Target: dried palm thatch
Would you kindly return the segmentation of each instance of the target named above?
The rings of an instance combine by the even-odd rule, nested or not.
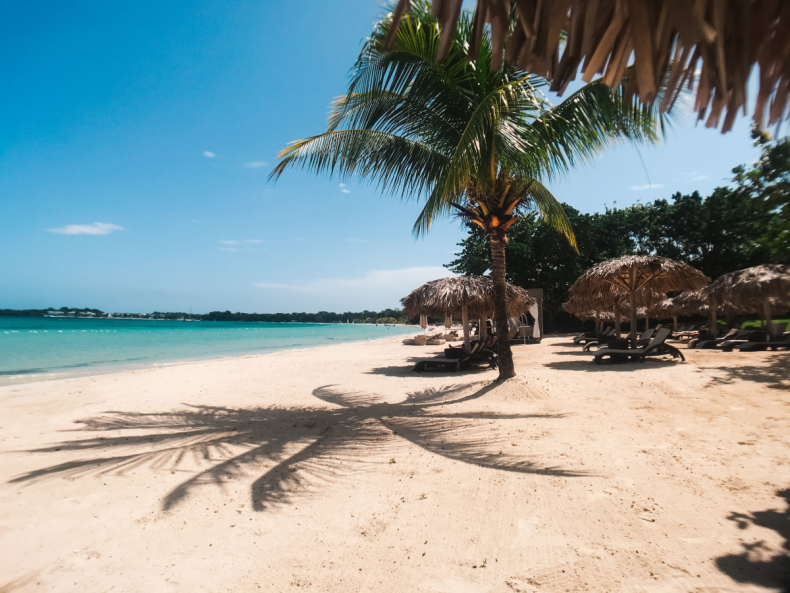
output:
[[[570,299],[561,306],[568,312],[583,320],[595,318],[597,322],[615,320],[616,334],[620,334],[620,322],[627,319],[630,308],[629,294],[618,287],[609,286],[597,291],[586,291],[584,285],[577,282],[569,290]],[[665,294],[648,287],[636,294],[637,309],[637,316],[647,318],[652,314],[650,309],[667,298]]]
[[[448,315],[458,315],[465,308],[469,316],[473,318],[490,316],[494,313],[493,292],[493,280],[488,276],[457,276],[431,281],[417,288],[401,300],[406,315],[410,317],[422,314],[438,317],[444,317]],[[509,317],[517,317],[526,312],[537,301],[521,288],[507,284],[507,311]]]
[[[631,328],[636,327],[637,311],[640,295],[652,292],[664,293],[674,291],[697,290],[708,284],[709,279],[699,271],[689,265],[659,256],[626,256],[602,262],[586,271],[573,286],[574,294],[595,294],[608,291],[618,292],[627,294],[631,310]],[[635,333],[632,339],[632,347],[636,344]]]
[[[438,317],[460,314],[464,333],[464,345],[468,352],[470,345],[468,321],[470,317],[485,319],[494,313],[494,304],[493,300],[494,284],[490,276],[456,276],[431,281],[417,288],[401,300],[406,315],[410,317],[422,314]],[[507,313],[509,318],[518,317],[529,310],[537,301],[521,288],[506,284]]]
[[[759,312],[766,300],[771,299],[790,302],[790,266],[779,264],[765,264],[722,275],[703,291],[706,296],[712,296],[718,301],[730,301],[736,306],[743,309],[755,309]]]
[[[673,317],[693,315],[707,315],[709,310],[708,299],[701,291],[687,291],[676,296],[665,300],[655,306],[650,311],[657,315],[661,314]]]
[[[782,264],[765,264],[723,275],[708,286],[703,292],[718,309],[720,303],[728,304],[741,312],[754,313],[762,313],[770,329],[772,313],[778,310],[785,311],[790,310],[790,266]]]
[[[663,77],[670,71],[668,87],[660,106],[663,112],[671,109],[684,86],[696,91],[695,109],[699,120],[705,119],[708,127],[722,126],[722,132],[730,131],[739,109],[746,110],[748,80],[755,65],[759,65],[759,87],[754,114],[754,121],[762,127],[767,114],[769,126],[785,117],[790,83],[790,62],[787,41],[790,37],[790,1],[780,0],[477,0],[473,22],[474,36],[469,48],[469,58],[475,61],[480,51],[483,29],[487,23],[491,25],[492,68],[499,69],[503,59],[552,81],[551,90],[562,94],[581,69],[584,82],[600,74],[606,84],[614,88],[620,83],[632,55],[635,74],[628,92],[645,103],[655,100]],[[433,0],[432,10],[443,29],[436,58],[442,59],[448,55],[462,6],[462,0]],[[411,4],[410,0],[399,0],[392,16],[394,24],[385,43],[392,43],[401,19]]]

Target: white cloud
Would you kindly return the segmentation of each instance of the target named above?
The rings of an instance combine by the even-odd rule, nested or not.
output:
[[[665,186],[662,184],[644,184],[646,185],[635,186],[631,186],[630,189],[636,191],[655,189],[663,188]]]
[[[266,243],[266,240],[256,239],[249,239],[247,240],[219,240],[218,243],[225,245],[238,245],[244,243],[255,244],[259,244]]]
[[[259,168],[263,167],[268,166],[268,162],[262,161],[254,161],[250,162],[244,163],[244,167],[251,168]]]
[[[349,194],[351,193],[350,190],[346,189],[342,189],[341,192],[345,194]]]
[[[346,186],[347,185],[343,183],[339,183],[339,187],[341,188],[345,188]]]
[[[50,232],[69,235],[108,235],[114,231],[125,230],[123,227],[110,223],[96,222],[92,224],[81,225],[77,224],[73,225],[67,225],[63,227],[51,229],[46,229]]]
[[[216,156],[213,152],[209,151],[204,151],[203,154],[205,157],[210,158],[215,158]]]
[[[393,306],[400,306],[399,299],[427,281],[454,275],[444,268],[439,266],[432,267],[417,267],[393,270],[372,271],[360,278],[332,278],[318,279],[298,284],[286,283],[253,283],[254,286],[264,290],[267,294],[267,305],[278,307],[278,301],[282,301],[282,306],[298,306],[316,309],[337,310],[348,310],[381,308]]]
[[[701,181],[706,179],[707,177],[707,176],[703,174],[704,175],[699,175],[692,177],[692,181]]]
[[[338,183],[339,187],[340,188],[342,193],[348,194],[351,193],[350,190],[346,189],[346,184],[342,183]]]

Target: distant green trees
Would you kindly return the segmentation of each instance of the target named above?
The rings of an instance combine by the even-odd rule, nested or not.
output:
[[[179,312],[155,312],[149,315],[152,319],[169,320],[179,320],[186,317],[197,320],[208,321],[276,322],[327,323],[359,323],[402,324],[410,322],[400,309],[385,309],[381,311],[370,311],[337,313],[324,311],[316,313],[280,313],[268,314],[232,312],[228,311],[215,311],[204,315]],[[0,316],[24,316],[43,317],[50,310],[85,313],[92,312],[99,316],[107,315],[98,309],[70,309],[65,307],[60,309],[32,309],[24,310],[0,309]],[[115,314],[135,316],[140,314]]]
[[[575,232],[579,253],[575,253],[560,234],[535,216],[521,218],[511,229],[506,249],[508,281],[524,288],[544,288],[544,316],[548,329],[568,317],[561,309],[569,287],[584,270],[603,260],[629,254],[657,254],[693,265],[712,278],[731,271],[769,262],[790,263],[790,138],[772,142],[767,134],[754,131],[752,136],[763,151],[760,160],[750,168],[741,165],[732,170],[735,175],[731,186],[717,188],[706,198],[695,192],[688,194],[675,193],[669,200],[663,199],[622,209],[607,209],[604,213],[582,214],[567,204],[563,206]],[[491,267],[487,238],[480,228],[468,224],[469,234],[459,245],[462,251],[446,267],[460,274],[482,274]]]
[[[208,321],[233,321],[256,322],[290,322],[313,323],[405,323],[409,321],[400,309],[385,309],[379,312],[366,310],[359,312],[350,312],[338,313],[323,311],[316,313],[275,313],[271,314],[253,313],[232,313],[228,311],[223,312],[215,311],[205,315],[195,315],[196,318]]]

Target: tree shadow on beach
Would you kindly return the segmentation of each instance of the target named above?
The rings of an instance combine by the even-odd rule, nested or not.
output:
[[[671,360],[651,358],[647,358],[644,363],[628,361],[629,362],[607,363],[597,365],[593,362],[592,353],[584,353],[591,358],[587,360],[576,360],[558,361],[543,363],[546,367],[559,370],[579,371],[588,372],[636,372],[642,370],[653,368],[664,368],[673,366],[680,363]]]
[[[505,437],[492,436],[489,423],[523,419],[560,420],[563,414],[500,414],[493,412],[468,412],[455,409],[461,404],[480,398],[496,386],[451,386],[408,393],[404,401],[389,404],[373,394],[326,385],[313,390],[312,395],[333,407],[299,407],[235,408],[219,406],[187,406],[180,410],[158,413],[113,412],[79,421],[76,431],[98,433],[94,437],[68,441],[29,452],[46,454],[56,451],[95,454],[83,458],[39,469],[14,478],[11,482],[33,483],[56,478],[76,479],[93,475],[123,475],[143,466],[167,472],[186,471],[194,475],[174,488],[163,500],[164,511],[173,508],[202,486],[211,484],[221,487],[234,480],[251,480],[252,507],[259,512],[272,505],[285,504],[335,482],[346,480],[359,472],[371,470],[403,448],[401,438],[439,456],[503,471],[570,477],[583,476],[587,473],[545,466],[507,451]],[[111,456],[96,456],[104,451],[114,451]]]
[[[712,379],[709,386],[729,385],[739,380],[765,384],[769,388],[787,390],[790,386],[790,355],[783,354],[774,356],[766,366],[734,364],[723,366],[699,366],[706,370],[718,371],[720,375]]]
[[[736,522],[739,528],[744,531],[755,526],[772,529],[784,538],[783,550],[773,554],[762,541],[741,544],[744,552],[717,558],[716,563],[719,569],[737,582],[752,584],[767,588],[778,589],[784,593],[790,593],[790,504],[784,511],[768,510],[751,513],[732,513],[727,519]],[[790,488],[777,492],[777,496],[790,503]]]

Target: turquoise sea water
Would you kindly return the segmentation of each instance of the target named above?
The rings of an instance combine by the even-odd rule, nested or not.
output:
[[[318,346],[414,333],[414,327],[341,324],[211,322],[193,322],[105,319],[68,319],[0,316],[0,384],[53,378],[155,364],[247,354],[261,354],[283,349]]]

